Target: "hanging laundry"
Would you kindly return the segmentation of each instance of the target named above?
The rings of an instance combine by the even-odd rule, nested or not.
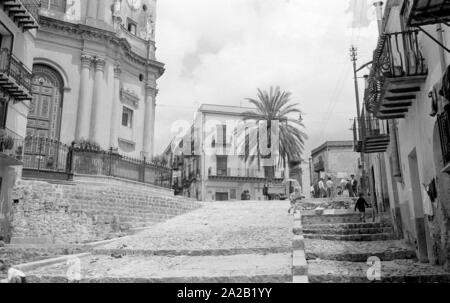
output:
[[[430,216],[430,217],[434,216],[433,211],[432,203],[429,195],[426,189],[424,189],[422,190],[423,202],[423,208],[424,214]]]

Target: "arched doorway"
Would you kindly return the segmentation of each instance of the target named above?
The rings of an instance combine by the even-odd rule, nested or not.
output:
[[[28,117],[27,136],[41,137],[59,141],[60,137],[61,122],[61,118],[63,103],[63,90],[64,84],[61,75],[54,69],[46,65],[36,64],[33,68],[32,91],[33,96]]]

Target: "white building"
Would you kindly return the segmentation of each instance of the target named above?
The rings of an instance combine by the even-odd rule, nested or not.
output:
[[[156,96],[157,94],[156,81],[164,72],[164,65],[155,59],[155,36],[156,0],[43,0],[40,12],[40,28],[37,32],[35,49],[28,54],[33,58],[33,100],[28,119],[27,135],[45,137],[68,144],[75,140],[85,140],[97,143],[104,149],[113,149],[132,157],[153,157],[153,147]]]
[[[256,156],[246,158],[244,148],[250,155],[249,146],[254,146],[252,136],[244,130],[244,113],[254,110],[250,108],[205,104],[200,107],[193,125],[182,142],[178,146],[178,153],[184,156],[178,158],[176,168],[181,171],[180,180],[176,181],[183,190],[184,195],[204,201],[216,201],[241,200],[244,193],[248,192],[251,200],[264,200],[263,191],[264,184],[270,178],[277,183],[282,183],[285,177],[285,172],[278,163],[277,159],[273,162],[276,166],[268,165],[269,161],[262,159],[258,160]]]

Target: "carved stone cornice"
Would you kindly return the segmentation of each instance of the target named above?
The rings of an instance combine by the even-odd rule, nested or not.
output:
[[[133,91],[127,89],[121,88],[120,91],[120,99],[122,103],[127,105],[137,110],[139,107],[139,102],[140,100],[138,95]]]
[[[142,66],[142,65],[147,66],[156,70],[157,76],[160,77],[165,71],[164,64],[155,60],[145,58],[134,52],[129,42],[124,38],[119,38],[115,32],[102,29],[83,24],[76,24],[60,20],[45,16],[41,16],[40,19],[41,30],[46,31],[60,31],[64,36],[78,39],[89,40],[99,42],[104,42],[114,47],[120,48],[124,57],[130,63]]]

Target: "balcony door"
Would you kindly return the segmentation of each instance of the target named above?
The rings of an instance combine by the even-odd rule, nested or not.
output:
[[[63,102],[63,82],[61,77],[58,72],[47,66],[43,65],[35,65],[33,69],[32,89],[33,99],[31,103],[28,119],[27,132],[27,136],[41,137],[56,140],[60,140],[61,117]]]

